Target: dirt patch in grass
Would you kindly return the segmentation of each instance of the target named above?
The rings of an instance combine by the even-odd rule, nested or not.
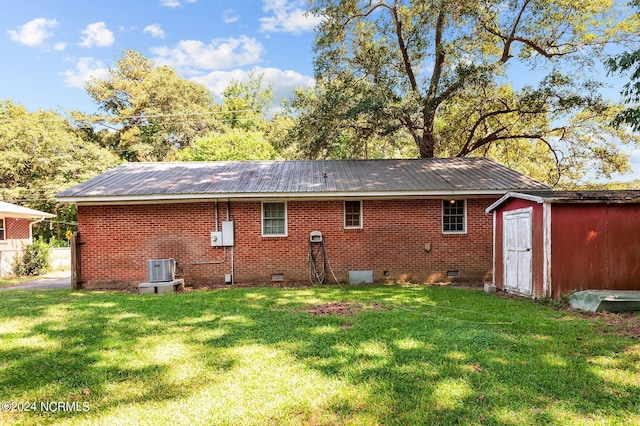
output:
[[[601,318],[606,326],[601,333],[606,334],[615,334],[626,337],[630,337],[640,339],[640,313],[632,312],[615,313],[609,312],[585,312],[569,308],[565,310],[571,312],[575,315],[582,318],[595,320]]]
[[[606,325],[611,328],[604,332],[607,334],[612,333],[624,336],[640,339],[640,316],[636,313],[614,313],[604,312],[603,314]]]
[[[331,302],[312,306],[302,310],[313,315],[343,315],[354,314],[366,309],[371,310],[389,310],[393,308],[376,302],[367,304],[351,302]]]

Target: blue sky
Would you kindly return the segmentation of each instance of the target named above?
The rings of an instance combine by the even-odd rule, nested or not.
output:
[[[84,84],[91,76],[106,77],[106,70],[125,49],[134,49],[161,65],[169,65],[183,77],[192,79],[206,86],[218,97],[231,80],[244,80],[251,71],[263,73],[266,81],[271,83],[277,98],[291,97],[294,87],[309,87],[313,85],[313,29],[318,20],[305,14],[306,0],[142,0],[81,1],[61,0],[0,0],[0,47],[4,66],[0,67],[0,99],[9,99],[33,112],[39,108],[57,110],[64,114],[73,109],[92,114],[98,108],[84,90]],[[619,90],[628,77],[608,76],[600,67],[589,71],[594,77],[611,85],[605,94],[614,101],[619,100]],[[523,68],[517,68],[509,74],[518,78],[511,82],[517,87],[537,77]],[[629,148],[635,173],[615,179],[640,178],[640,150]]]
[[[33,111],[37,109],[78,110],[89,113],[96,111],[96,106],[83,89],[84,84],[90,76],[105,77],[106,70],[125,49],[137,50],[160,65],[169,65],[183,77],[193,79],[219,95],[231,79],[242,80],[252,70],[264,74],[266,80],[272,82],[277,97],[290,96],[294,87],[308,87],[313,85],[312,55],[314,18],[304,15],[305,0],[246,0],[233,2],[217,0],[113,0],[109,2],[57,0],[34,0],[20,1],[0,0],[0,44],[4,65],[0,70],[0,99],[9,99]]]

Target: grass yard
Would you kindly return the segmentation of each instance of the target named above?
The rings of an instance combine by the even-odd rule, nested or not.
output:
[[[0,301],[0,401],[36,402],[36,412],[0,411],[0,424],[111,425],[119,424],[334,425],[490,424],[495,425],[564,424],[640,424],[640,341],[637,335],[638,317],[615,315],[578,315],[521,299],[490,296],[476,289],[416,286],[349,287],[296,289],[238,288],[156,296],[62,290],[3,292]],[[65,402],[61,409],[49,402]]]

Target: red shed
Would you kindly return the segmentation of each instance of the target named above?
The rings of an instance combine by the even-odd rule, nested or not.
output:
[[[496,287],[505,291],[538,298],[544,296],[558,298],[563,294],[584,290],[640,290],[640,191],[528,191],[508,193],[486,209],[486,213],[494,213],[494,283]]]

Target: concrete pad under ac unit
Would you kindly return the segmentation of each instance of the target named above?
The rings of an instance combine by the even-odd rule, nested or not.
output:
[[[172,281],[160,282],[152,282],[142,283],[138,284],[139,294],[157,294],[172,293],[178,290],[184,290],[184,279],[177,279]]]
[[[354,284],[373,283],[373,270],[362,270],[360,271],[349,271],[349,283]]]

